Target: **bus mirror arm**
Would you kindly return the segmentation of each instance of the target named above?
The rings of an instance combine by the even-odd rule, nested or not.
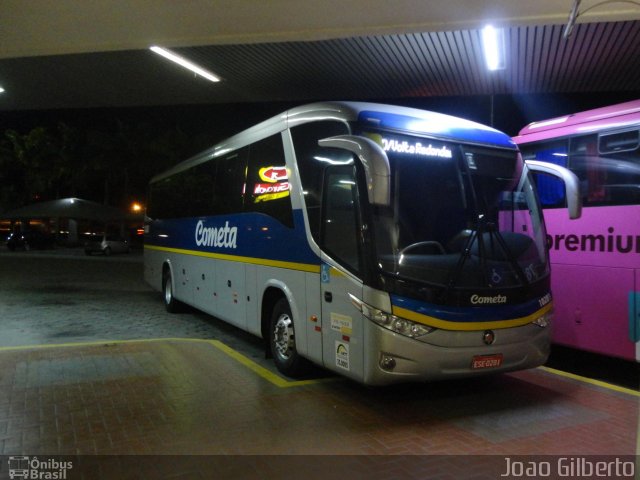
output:
[[[343,149],[352,152],[363,166],[365,172],[369,202],[374,205],[385,206],[390,206],[390,166],[388,158],[383,149],[375,142],[368,138],[351,135],[341,135],[318,140],[318,144],[323,147],[331,147]]]
[[[525,162],[530,170],[554,176],[562,180],[565,186],[567,203],[570,219],[575,219],[580,218],[581,214],[582,204],[579,185],[579,180],[577,176],[567,168],[551,163],[532,160],[526,160]]]

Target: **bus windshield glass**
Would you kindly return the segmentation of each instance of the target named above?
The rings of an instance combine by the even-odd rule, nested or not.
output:
[[[381,144],[388,155],[391,169],[391,204],[387,207],[373,208],[377,262],[384,273],[402,280],[449,288],[497,289],[526,286],[548,276],[549,270],[545,245],[546,235],[539,206],[531,179],[517,151],[513,150],[472,146],[396,134],[366,134]]]

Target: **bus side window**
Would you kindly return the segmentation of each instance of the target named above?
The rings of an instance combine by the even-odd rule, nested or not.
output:
[[[571,168],[581,181],[583,200],[583,206],[594,206],[632,205],[640,203],[640,167],[639,134],[637,130],[618,132],[604,132],[598,136],[594,134],[586,136],[571,138],[571,155],[570,162]]]
[[[606,204],[608,200],[608,193],[606,188],[608,172],[604,165],[603,160],[598,155],[597,134],[575,137],[570,140],[570,164],[571,168],[580,180],[581,186],[581,190],[584,206],[593,205]]]
[[[215,196],[216,166],[215,162],[209,161],[190,170],[190,179],[181,193],[184,197],[183,202],[187,204],[189,208],[183,209],[183,214],[188,214],[188,216],[202,216],[211,215],[215,210]]]
[[[209,163],[181,172],[151,185],[148,213],[149,217],[157,219],[176,218],[211,214],[212,204],[213,179],[215,175],[215,166],[213,166],[213,177],[211,173],[211,161]]]
[[[353,160],[352,155],[343,150],[318,146],[318,140],[334,136],[348,134],[349,130],[347,125],[341,121],[324,121],[312,122],[293,127],[291,133],[304,195],[305,202],[311,233],[316,242],[320,244],[320,215],[324,170],[327,166],[341,164],[350,164]]]
[[[322,245],[329,255],[335,258],[351,270],[356,272],[360,271],[359,228],[360,224],[354,166],[346,167],[331,167],[327,169],[325,179],[325,193],[322,220]]]
[[[600,134],[598,141],[598,153],[604,154],[624,152],[637,150],[640,146],[640,130],[635,129],[618,132],[608,132]]]
[[[543,161],[567,167],[568,153],[568,149],[567,140],[550,142],[538,143],[531,146],[527,145],[521,146],[522,153],[525,160],[536,160]],[[541,204],[543,208],[561,208],[566,207],[565,190],[565,186],[561,180],[554,176],[535,173],[534,177],[538,192]]]
[[[259,212],[271,216],[289,228],[293,228],[293,214],[290,195],[291,189],[288,170],[286,166],[281,134],[277,134],[250,145],[250,149],[245,199],[245,211]]]
[[[243,195],[246,167],[246,150],[241,149],[215,161],[216,166],[215,183],[215,187],[213,192],[214,200],[214,210],[213,214],[217,215],[222,214],[229,214],[242,212],[243,204]]]

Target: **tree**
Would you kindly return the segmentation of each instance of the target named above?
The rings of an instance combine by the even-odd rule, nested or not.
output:
[[[44,127],[36,127],[26,134],[21,134],[14,130],[5,131],[6,149],[5,166],[16,176],[8,179],[14,190],[21,192],[17,195],[23,204],[40,198],[49,190],[51,183],[55,181],[53,164],[52,160],[55,155],[55,143],[52,137]]]
[[[15,130],[6,130],[0,134],[0,212],[22,206],[40,200],[47,200],[73,196],[126,208],[132,200],[143,201],[150,178],[192,155],[202,142],[195,140],[178,127],[165,127],[159,130],[152,120],[134,121],[115,120],[111,126],[89,129],[62,123],[50,128],[38,126],[23,134]]]

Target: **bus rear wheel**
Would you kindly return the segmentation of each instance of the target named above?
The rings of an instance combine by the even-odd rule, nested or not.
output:
[[[276,303],[273,310],[270,325],[270,346],[275,365],[280,372],[289,377],[299,377],[307,373],[309,369],[309,365],[308,361],[299,355],[296,348],[293,318],[290,307],[286,299],[282,298]]]

